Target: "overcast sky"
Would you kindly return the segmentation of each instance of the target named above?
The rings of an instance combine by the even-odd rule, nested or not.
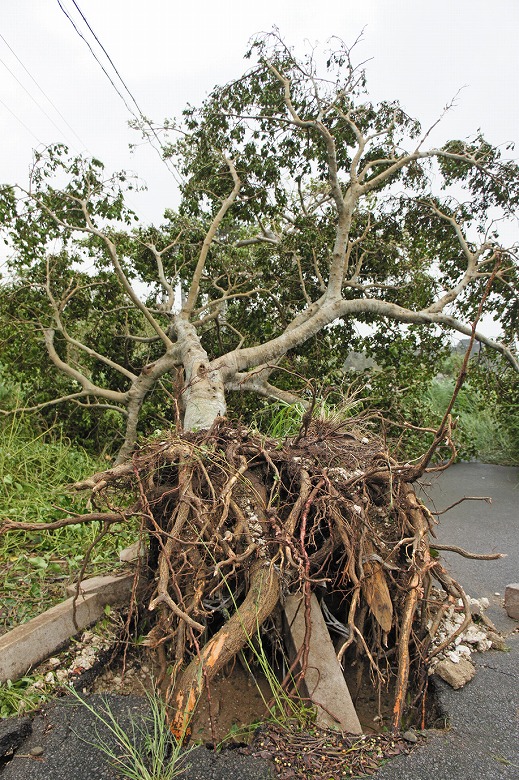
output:
[[[182,3],[165,0],[76,0],[79,7],[146,115],[157,121],[177,115],[188,101],[197,104],[213,87],[241,74],[248,67],[243,57],[250,36],[277,25],[288,43],[300,47],[305,41],[325,43],[334,34],[351,44],[364,29],[357,57],[367,60],[368,85],[373,99],[399,99],[407,112],[428,125],[438,117],[444,105],[463,87],[455,110],[448,114],[432,141],[438,143],[448,137],[467,137],[480,127],[491,141],[498,144],[519,140],[519,0],[314,0],[261,0],[253,5],[240,0],[198,0]],[[142,145],[130,156],[127,145],[140,139],[127,125],[130,113],[61,8],[60,2],[120,88],[113,71],[71,0],[0,0],[0,182],[25,182],[34,147],[56,141],[67,141],[73,150],[89,152],[104,161],[108,169],[132,168],[147,182],[149,192],[133,196],[132,203],[145,221],[159,221],[164,208],[176,204],[175,182],[153,149]],[[47,95],[62,115],[58,114],[39,89]]]

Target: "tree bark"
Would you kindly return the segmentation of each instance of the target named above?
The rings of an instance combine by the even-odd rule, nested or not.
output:
[[[178,315],[175,319],[175,324],[182,361],[185,372],[185,382],[183,392],[183,401],[185,409],[183,422],[184,430],[191,431],[202,430],[210,428],[217,417],[226,415],[225,391],[221,369],[211,366],[207,353],[202,347],[199,336],[195,328],[184,315]]]

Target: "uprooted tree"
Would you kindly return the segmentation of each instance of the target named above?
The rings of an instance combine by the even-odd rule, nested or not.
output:
[[[125,436],[114,467],[76,486],[91,491],[95,512],[58,521],[48,527],[100,519],[103,533],[135,517],[150,540],[148,563],[156,575],[148,608],[158,616],[146,640],[173,669],[168,699],[176,705],[174,728],[179,731],[203,688],[262,625],[274,632],[273,614],[287,593],[302,591],[306,606],[315,587],[326,591],[327,607],[343,625],[345,638],[338,655],[364,657],[377,684],[395,679],[394,726],[400,725],[410,675],[423,696],[434,635],[447,604],[466,597],[430,550],[433,518],[417,499],[410,484],[428,469],[435,446],[449,438],[449,415],[420,463],[399,465],[376,436],[367,418],[323,422],[312,417],[312,402],[299,375],[320,361],[323,370],[344,360],[359,322],[370,326],[372,338],[388,344],[403,334],[416,349],[452,329],[498,351],[517,372],[519,365],[513,346],[518,276],[514,250],[501,245],[496,226],[514,210],[519,197],[519,169],[481,136],[426,149],[428,135],[395,101],[372,105],[365,96],[364,71],[354,68],[346,47],[328,53],[319,76],[317,52],[300,61],[275,34],[255,40],[248,55],[256,62],[242,78],[212,92],[199,109],[187,108],[181,123],[166,122],[162,129],[174,139],[163,148],[183,179],[181,206],[160,227],[142,226],[124,202],[124,187],[133,186],[124,174],[107,178],[99,161],[69,158],[59,146],[37,153],[27,188],[3,187],[0,202],[13,249],[11,293],[22,323],[35,322],[51,362],[66,379],[64,394],[27,409],[72,402],[97,410],[114,409],[125,419]],[[283,443],[261,438],[226,420],[226,394],[248,393],[307,406],[299,434]],[[162,392],[176,424],[171,431],[137,448],[137,427],[147,396]],[[489,338],[476,327],[483,312],[498,311],[507,335],[501,342]],[[305,648],[298,659],[304,670]]]

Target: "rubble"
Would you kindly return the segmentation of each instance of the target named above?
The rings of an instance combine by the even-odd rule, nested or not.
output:
[[[476,668],[468,658],[461,658],[455,663],[449,658],[445,658],[435,665],[435,673],[439,676],[454,689],[460,689],[465,685],[476,675]]]
[[[508,615],[511,619],[519,620],[519,583],[508,584],[505,590],[505,594],[504,605]]]
[[[458,634],[452,642],[431,659],[429,667],[429,674],[437,674],[455,689],[461,688],[474,677],[476,670],[471,661],[472,652],[485,652],[491,648],[505,650],[504,639],[496,632],[488,628],[485,622],[485,610],[490,606],[487,598],[476,599],[467,597],[472,617],[482,621],[478,623],[471,622],[465,630]],[[441,623],[432,647],[439,645],[456,632],[465,620],[464,606],[461,598],[448,609]]]

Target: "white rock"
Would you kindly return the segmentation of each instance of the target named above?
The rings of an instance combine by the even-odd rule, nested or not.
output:
[[[468,646],[464,644],[460,644],[459,646],[458,644],[457,650],[458,654],[463,657],[470,658],[471,654],[471,650]]]

